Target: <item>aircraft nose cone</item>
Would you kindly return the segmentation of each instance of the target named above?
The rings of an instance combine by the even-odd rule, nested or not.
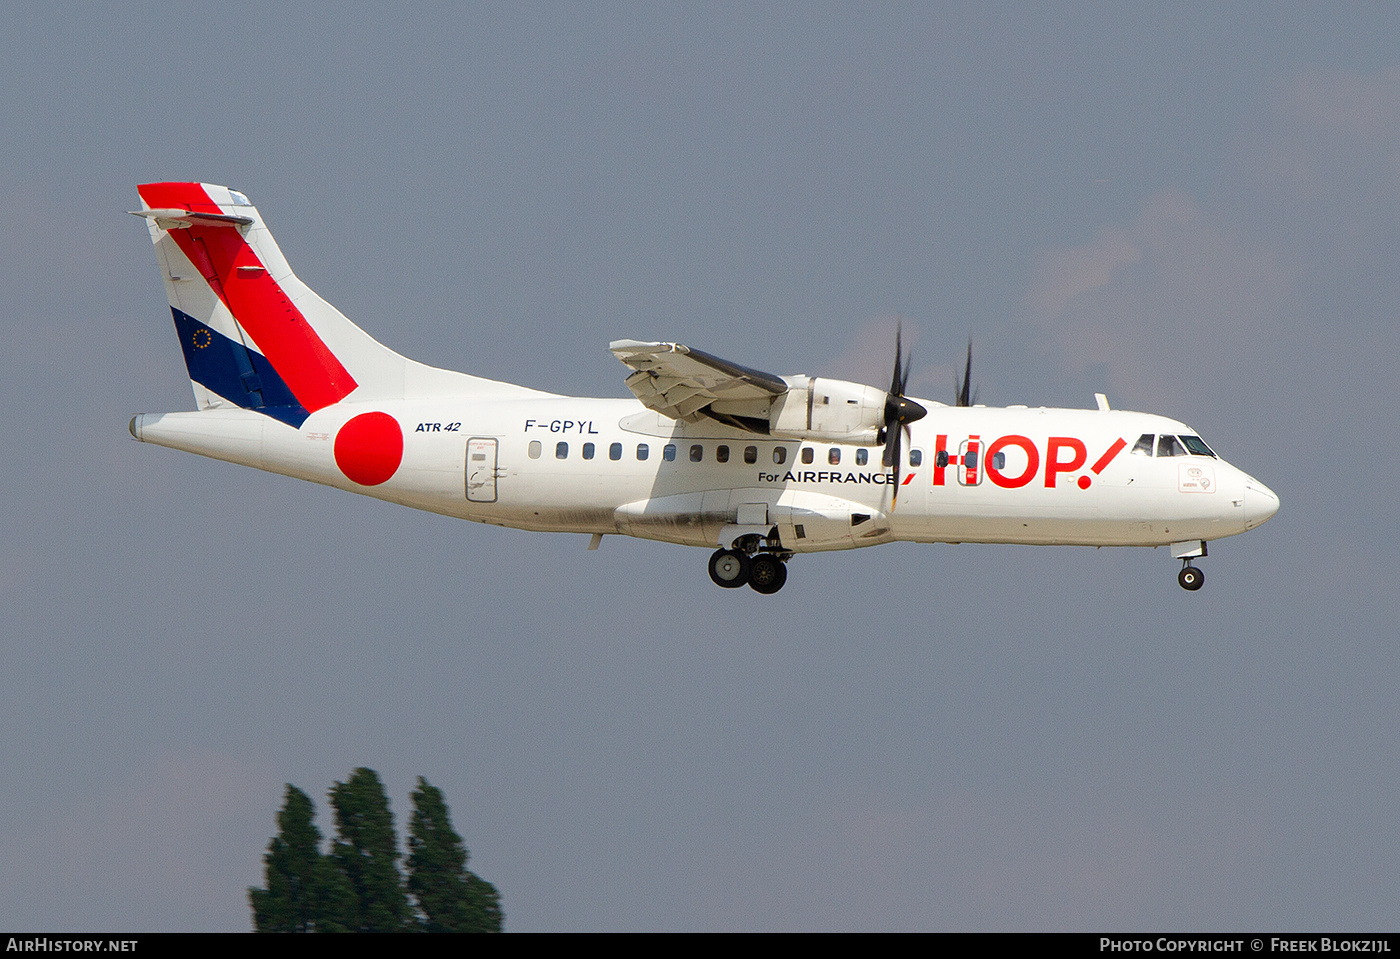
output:
[[[1265,485],[1251,478],[1246,481],[1244,500],[1246,528],[1251,529],[1260,525],[1272,518],[1279,509],[1280,501],[1277,495]]]

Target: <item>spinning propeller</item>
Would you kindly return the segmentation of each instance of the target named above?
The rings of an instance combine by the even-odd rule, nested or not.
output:
[[[926,408],[904,396],[910,371],[909,365],[904,359],[902,352],[902,330],[897,325],[896,352],[893,374],[884,409],[884,423],[881,433],[886,446],[885,465],[894,469],[896,481],[893,493],[892,512],[897,503],[900,475],[902,467],[902,435],[909,433],[909,424],[922,418],[927,414]]]
[[[955,392],[956,398],[955,405],[961,407],[968,407],[976,404],[977,396],[976,392],[971,392],[972,344],[969,338],[966,357],[965,371],[961,376],[955,375]]]

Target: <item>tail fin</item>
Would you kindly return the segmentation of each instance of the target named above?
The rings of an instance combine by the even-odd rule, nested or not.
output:
[[[198,183],[152,183],[138,187],[144,209],[133,212],[146,218],[199,408],[236,406],[256,410],[297,428],[311,413],[350,397],[368,401],[450,391],[455,393],[532,392],[471,376],[439,370],[410,361],[376,341],[295,277],[257,211],[242,194],[221,186]]]

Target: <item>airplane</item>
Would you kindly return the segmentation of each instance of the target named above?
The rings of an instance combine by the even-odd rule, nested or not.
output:
[[[128,427],[134,439],[290,476],[456,518],[525,530],[590,534],[589,550],[613,534],[709,548],[709,576],[718,586],[774,594],[786,583],[788,562],[796,555],[898,542],[1170,547],[1181,588],[1198,591],[1205,577],[1193,560],[1207,555],[1207,542],[1252,530],[1276,514],[1280,500],[1267,486],[1220,458],[1191,427],[1165,416],[1111,409],[1101,393],[1093,410],[977,405],[969,394],[971,350],[954,405],[905,396],[909,370],[898,333],[889,390],[815,375],[771,375],[678,343],[617,339],[609,348],[626,367],[631,399],[571,397],[424,365],[383,347],[295,276],[256,209],[243,193],[212,184],[162,181],[137,188],[148,225],[198,410],[133,416]]]

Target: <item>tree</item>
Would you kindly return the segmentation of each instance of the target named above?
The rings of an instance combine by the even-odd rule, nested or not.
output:
[[[320,851],[321,835],[314,823],[314,807],[309,796],[287,783],[285,804],[276,817],[280,833],[271,840],[264,858],[266,888],[250,887],[248,891],[256,932],[277,932],[345,931],[347,927],[347,905],[351,905],[348,883]]]
[[[470,856],[460,836],[452,829],[442,792],[420,776],[412,798],[414,806],[408,837],[408,888],[414,897],[423,916],[423,930],[429,932],[500,932],[504,926],[499,894],[493,885],[465,869]]]
[[[270,842],[264,858],[266,888],[248,888],[256,932],[335,932],[420,931],[502,932],[503,916],[496,887],[465,869],[469,855],[460,836],[452,829],[442,793],[421,777],[413,795],[414,811],[410,826],[407,888],[397,862],[400,857],[387,798],[376,772],[359,767],[345,783],[336,782],[328,795],[335,812],[337,834],[328,855],[321,852],[322,835],[314,824],[315,809],[308,795],[288,783],[284,805],[277,817],[279,832]],[[411,906],[407,892],[412,891],[418,909]]]
[[[355,903],[353,929],[364,932],[412,931],[416,926],[415,915],[409,903],[398,867],[399,854],[387,798],[376,772],[362,767],[355,770],[346,783],[336,782],[330,792],[330,801],[335,810],[338,834],[329,857],[348,881]]]

